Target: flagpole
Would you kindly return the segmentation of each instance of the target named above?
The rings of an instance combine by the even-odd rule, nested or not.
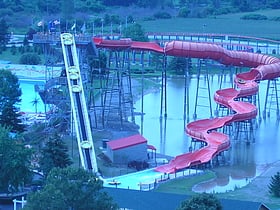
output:
[[[76,19],[75,22],[75,29],[74,27],[75,31],[74,29],[74,35],[76,35],[76,27],[77,29],[76,24]]]
[[[102,18],[101,20],[102,24],[102,28],[101,35],[103,38],[103,25],[104,19]]]
[[[61,32],[61,22],[60,21],[61,21],[59,17],[59,32],[60,34]]]

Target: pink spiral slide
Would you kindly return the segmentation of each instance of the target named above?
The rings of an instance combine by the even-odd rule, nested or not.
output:
[[[232,88],[223,89],[216,91],[214,98],[216,102],[234,111],[234,114],[228,116],[209,119],[205,119],[194,121],[188,124],[185,129],[186,133],[191,137],[200,141],[206,142],[206,146],[198,150],[177,156],[167,164],[155,168],[156,171],[167,173],[172,173],[193,166],[209,162],[214,157],[221,152],[227,150],[230,146],[229,136],[215,130],[233,122],[242,121],[252,119],[257,116],[257,110],[256,106],[250,103],[241,101],[236,101],[235,99],[256,94],[258,91],[258,81],[263,80],[270,80],[280,76],[280,59],[275,57],[256,53],[237,51],[230,51],[223,48],[216,44],[179,41],[171,41],[166,43],[164,47],[160,47],[158,44],[150,42],[136,42],[129,39],[117,40],[106,40],[99,38],[94,38],[93,40],[96,46],[102,48],[109,48],[117,50],[131,49],[135,50],[152,51],[171,56],[176,56],[192,58],[211,59],[228,66],[238,66],[252,68],[249,72],[237,74],[234,81],[236,85],[236,89]]]

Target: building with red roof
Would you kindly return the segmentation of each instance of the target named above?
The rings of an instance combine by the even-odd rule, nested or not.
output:
[[[112,141],[107,142],[107,147],[106,154],[110,160],[114,163],[121,164],[126,164],[131,161],[147,161],[147,147],[148,149],[147,141],[142,135],[138,134],[135,135],[115,140],[110,140]]]

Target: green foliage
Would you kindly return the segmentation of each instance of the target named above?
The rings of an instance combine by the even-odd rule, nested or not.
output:
[[[131,38],[134,41],[148,41],[148,37],[145,34],[144,30],[140,24],[136,23],[134,24],[129,26],[124,30],[123,35],[123,36],[127,38]]]
[[[33,124],[28,127],[28,131],[23,133],[23,137],[25,141],[26,142],[34,147],[35,147],[39,150],[41,149],[44,142],[47,137],[46,130],[45,132],[46,127],[45,124],[41,123],[36,123],[34,124]]]
[[[67,145],[64,143],[60,136],[56,133],[54,135],[50,137],[42,151],[42,156],[40,160],[40,167],[44,174],[45,175],[47,175],[51,170],[52,169],[56,167],[61,168],[65,168],[70,165],[72,164],[72,162],[70,158],[69,158]]]
[[[86,171],[82,169],[64,168],[65,169],[54,168],[49,174],[47,178],[46,183],[43,189],[37,192],[28,195],[27,200],[27,205],[23,208],[26,210],[42,210],[49,209],[66,210],[70,209],[81,210],[87,209],[102,210],[108,209],[115,210],[117,209],[117,205],[113,202],[112,198],[108,196],[105,192],[102,192],[103,184],[101,180],[91,173]]]
[[[182,7],[179,9],[178,16],[179,17],[185,18],[188,17],[188,16],[190,12],[188,8],[186,7]]]
[[[242,0],[242,2],[241,0],[237,6],[241,12],[246,12],[253,11],[252,6],[252,4],[251,4],[247,1]]]
[[[7,44],[10,38],[9,33],[8,31],[9,27],[5,19],[3,17],[0,21],[0,46],[1,48]]]
[[[280,16],[276,17],[273,17],[269,20],[276,21],[280,21]]]
[[[152,53],[151,56],[152,56],[151,59],[151,65],[155,67],[155,70],[159,70],[161,71],[163,67],[162,65],[164,64],[164,59],[162,54],[156,53]]]
[[[29,42],[27,38],[28,37],[24,37],[23,44],[23,46],[26,46],[24,47],[29,46]]]
[[[12,55],[16,55],[17,49],[15,45],[12,45],[11,48],[11,53]]]
[[[119,6],[117,5],[122,6],[128,6],[137,2],[137,0],[125,0],[127,1],[119,0],[103,0],[103,4],[107,6]]]
[[[159,5],[160,2],[164,2],[163,1],[157,0],[137,0],[137,5],[141,7],[148,8],[146,7],[154,8]]]
[[[113,15],[105,14],[104,19],[104,25],[110,25],[111,23],[114,24],[120,24],[121,20],[120,22],[120,17],[117,15]]]
[[[0,15],[1,17],[10,16],[14,13],[13,12],[10,8],[1,8],[0,11]]]
[[[21,94],[22,94],[19,83],[18,78],[8,70],[0,70],[0,123],[5,126],[10,127],[12,131],[17,132],[21,132],[24,130],[24,126],[21,124],[21,120],[19,119],[18,108],[16,108],[16,104],[17,106],[21,101]]]
[[[273,176],[271,177],[271,181],[268,187],[269,188],[269,192],[275,196],[276,197],[280,197],[280,172],[278,172]]]
[[[267,2],[266,0],[267,6],[268,8],[275,9],[280,9],[280,4],[279,0],[268,0]]]
[[[40,102],[39,98],[36,96],[31,102],[32,104],[35,108],[35,113],[39,112],[38,111],[38,105]]]
[[[192,68],[191,59],[187,59],[183,57],[172,57],[171,61],[168,64],[168,69],[172,71],[175,71],[176,74],[184,74],[186,70],[189,70],[189,72]]]
[[[18,108],[11,104],[6,104],[3,108],[1,117],[0,118],[0,124],[4,125],[10,128],[14,132],[22,132],[25,130],[25,126],[23,125],[21,120],[20,117],[21,116],[18,112]]]
[[[193,197],[189,200],[187,200],[183,201],[178,209],[179,210],[198,210],[196,209],[203,210],[221,210],[222,208],[220,201],[212,194],[203,193]]]
[[[41,59],[40,56],[35,53],[24,53],[20,58],[20,64],[35,65],[37,65],[41,63]]]
[[[72,19],[75,11],[74,2],[74,0],[62,0],[62,17],[67,20],[68,19]]]
[[[101,51],[98,53],[98,57],[91,55],[87,57],[89,66],[90,66],[91,71],[90,72],[90,78],[93,78],[94,74],[104,74],[106,69],[107,59],[107,57],[105,53]]]
[[[22,144],[17,141],[19,140],[10,137],[10,130],[0,124],[0,172],[1,170],[0,177],[0,192],[7,192],[11,193],[19,191],[21,186],[22,188],[26,184],[31,182],[32,172],[29,170],[30,166],[30,159],[32,153],[30,149],[26,148]]]
[[[154,14],[154,17],[157,19],[171,19],[172,17],[169,13],[165,12],[158,12]]]
[[[257,14],[247,14],[243,16],[242,15],[241,19],[246,20],[267,20],[268,19],[265,15]]]
[[[47,14],[55,14],[60,12],[61,8],[61,1],[49,0],[45,1],[47,0],[38,0],[36,5],[35,3],[34,7],[35,6],[37,6],[40,12],[45,13],[43,12],[47,12]]]

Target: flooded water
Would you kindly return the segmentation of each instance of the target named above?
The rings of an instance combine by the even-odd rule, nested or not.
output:
[[[148,141],[148,143],[156,147],[158,152],[166,155],[175,156],[188,152],[190,147],[194,148],[194,144],[191,140],[185,133],[184,129],[188,121],[193,121],[193,116],[197,115],[197,119],[202,119],[214,116],[217,105],[213,100],[214,92],[219,89],[232,87],[231,79],[228,75],[221,81],[219,75],[213,75],[209,79],[212,111],[212,115],[209,107],[202,107],[199,104],[210,104],[208,99],[198,97],[198,104],[195,111],[195,98],[197,90],[197,78],[193,77],[188,83],[189,87],[187,93],[189,100],[184,98],[185,88],[185,82],[183,78],[176,78],[168,79],[167,86],[167,105],[166,109],[167,117],[160,118],[161,90],[148,94],[143,97],[143,118],[136,116],[136,122],[140,127],[142,134]],[[242,133],[232,132],[230,134],[232,147],[227,151],[218,159],[220,163],[219,166],[214,166],[217,170],[217,179],[202,184],[195,187],[193,191],[204,192],[223,192],[244,186],[261,173],[270,164],[280,159],[280,143],[279,124],[276,117],[276,112],[271,108],[270,117],[263,118],[262,115],[264,108],[265,98],[267,86],[267,81],[260,81],[260,88],[257,104],[259,108],[259,115],[253,122],[254,127],[253,132]],[[208,96],[208,86],[206,80],[202,78],[199,80],[201,89],[198,89],[198,95]],[[135,103],[136,112],[142,112],[142,99]],[[184,101],[188,101],[189,106],[184,106]],[[220,109],[219,115],[222,114]],[[267,107],[266,111],[270,111]]]
[[[259,108],[260,112],[255,121],[253,134],[249,136],[250,145],[247,138],[245,141],[244,135],[236,138],[231,132],[231,147],[228,151],[224,152],[224,156],[220,157],[220,165],[213,168],[217,171],[217,179],[202,183],[194,187],[193,191],[202,192],[223,192],[235,189],[246,185],[253,179],[264,171],[264,169],[274,162],[280,160],[280,143],[279,124],[277,121],[275,111],[271,110],[270,117],[263,118],[262,113],[264,109],[264,105],[267,86],[267,81],[261,81],[260,85],[259,100]],[[192,122],[195,111],[195,96],[197,89],[197,78],[193,76],[187,84],[189,88],[185,90],[185,82],[183,78],[176,78],[168,79],[167,86],[167,104],[166,108],[167,117],[160,118],[161,102],[161,89],[145,95],[143,99],[143,120],[140,115],[135,118],[136,122],[140,127],[142,134],[148,141],[148,143],[156,147],[158,153],[172,156],[176,156],[188,152],[190,148],[195,146],[191,139],[185,133],[184,129],[188,121]],[[45,107],[38,94],[34,89],[34,84],[42,85],[44,81],[25,81],[23,80],[19,82],[22,89],[22,100],[20,110],[26,112],[35,112],[35,108],[32,103],[35,97],[41,100],[38,106],[38,112],[44,112]],[[208,118],[215,115],[216,104],[213,100],[213,95],[217,89],[232,87],[231,77],[227,76],[221,83],[218,75],[212,75],[209,80],[212,111],[211,115],[209,106],[205,107],[197,106],[196,113],[198,119]],[[200,79],[200,87],[204,87],[199,94],[208,95],[207,91],[203,93],[208,87],[205,79]],[[140,100],[135,103],[135,112],[141,112],[142,101]],[[198,98],[198,104],[209,104],[208,98]],[[187,91],[188,98],[184,99],[185,91]],[[185,100],[190,104],[185,106]],[[161,80],[156,80],[159,84]]]

